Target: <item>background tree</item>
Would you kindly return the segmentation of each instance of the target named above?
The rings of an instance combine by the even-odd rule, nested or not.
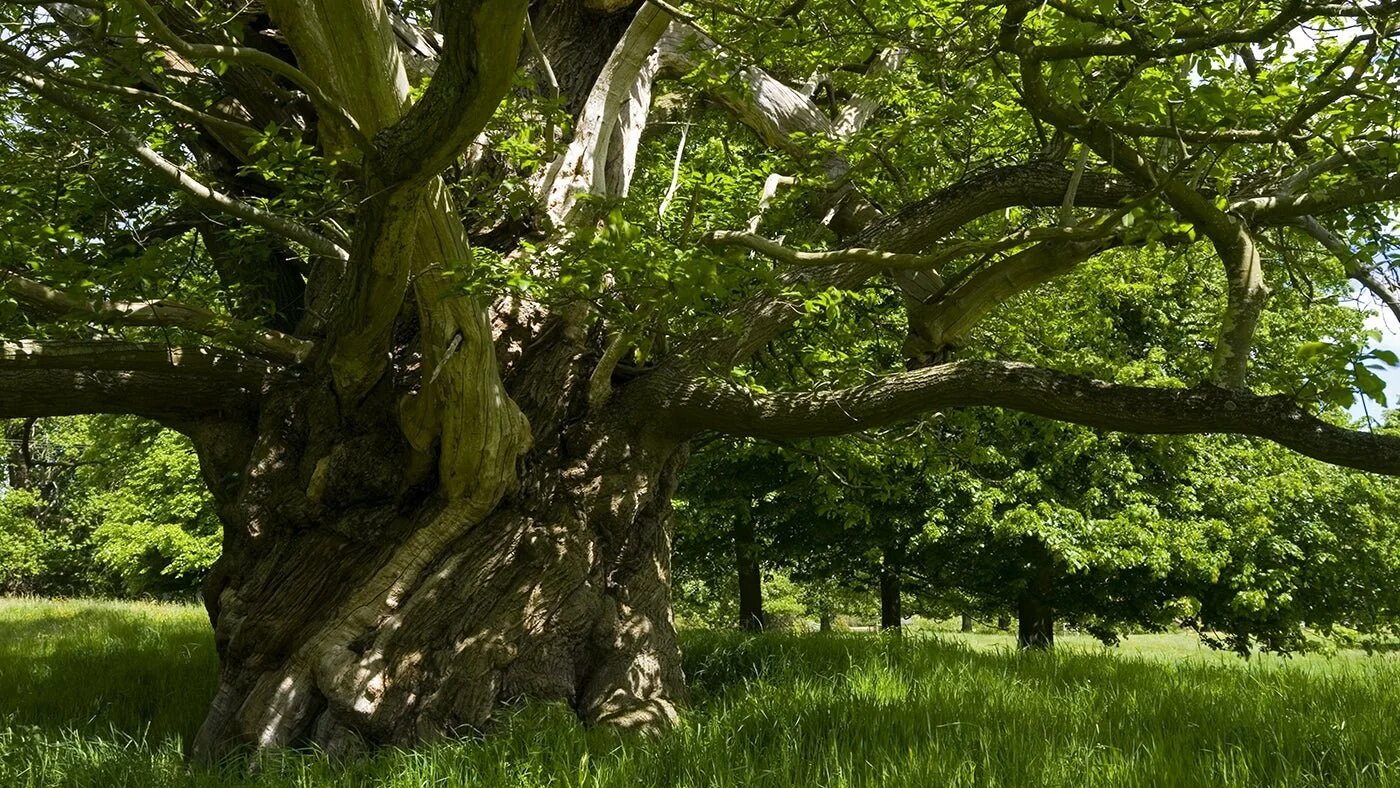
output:
[[[1400,183],[1395,177],[1392,6],[1149,2],[1112,16],[1060,4],[805,4],[777,18],[761,6],[676,14],[667,5],[570,1],[464,0],[390,8],[381,2],[122,3],[4,5],[5,171],[15,173],[4,290],[14,301],[0,358],[0,416],[131,413],[177,428],[192,439],[224,529],[221,554],[203,589],[222,663],[221,687],[193,749],[204,758],[241,746],[406,744],[485,724],[499,699],[526,695],[570,700],[586,720],[638,730],[670,723],[684,688],[670,608],[669,501],[691,437],[705,433],[784,440],[859,432],[948,407],[995,406],[1109,429],[1155,433],[1231,432],[1269,438],[1318,459],[1384,473],[1400,473],[1400,441],[1329,422],[1302,390],[1250,372],[1269,292],[1294,289],[1270,235],[1321,243],[1362,284],[1389,298],[1385,273],[1370,268]],[[1151,386],[1121,383],[1113,367],[1059,371],[991,357],[965,340],[994,307],[1081,266],[1116,265],[1167,245],[1199,246],[1217,259],[1200,277],[1218,320],[1199,328],[1180,375]],[[794,359],[847,292],[880,295],[870,331],[897,325],[901,361],[846,356],[775,391],[752,386],[759,366]],[[710,168],[703,188],[671,189],[681,125],[643,140],[656,84],[678,74],[677,91],[713,142],[687,166]],[[768,221],[791,245],[774,243],[751,218],[770,174],[798,180]],[[1289,50],[1292,31],[1334,31],[1310,50]],[[818,94],[793,88],[815,72]],[[521,65],[544,81],[515,83]],[[540,51],[522,45],[527,19]]]
[[[7,517],[7,559],[0,559],[9,592],[55,595],[89,595],[193,597],[205,573],[219,556],[220,527],[192,447],[184,436],[132,418],[99,416],[9,422],[6,453],[10,482],[2,498]]]

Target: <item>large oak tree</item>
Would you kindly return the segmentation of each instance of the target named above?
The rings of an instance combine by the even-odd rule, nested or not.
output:
[[[1250,351],[1271,287],[1298,287],[1287,249],[1310,238],[1390,306],[1398,301],[1372,259],[1400,184],[1395,172],[1395,3],[1278,1],[1093,3],[805,3],[691,8],[613,0],[450,0],[432,4],[353,0],[5,2],[0,71],[9,87],[5,136],[17,186],[7,206],[12,237],[2,287],[18,307],[0,351],[0,417],[112,412],[152,417],[191,436],[224,525],[223,554],[204,589],[222,663],[220,690],[193,747],[204,758],[241,746],[408,744],[483,725],[499,700],[521,695],[569,700],[586,721],[646,730],[672,722],[684,687],[669,598],[669,499],[692,438],[705,432],[779,440],[859,431],[946,407],[995,406],[1110,429],[1157,433],[1232,432],[1268,438],[1315,458],[1381,473],[1400,474],[1400,441],[1333,425],[1295,396],[1251,392]],[[1099,257],[1157,245],[1206,247],[1219,259],[1220,320],[1199,336],[1212,355],[1208,374],[1171,388],[1121,385],[958,350],[971,329],[1001,304]],[[663,80],[698,125],[783,167],[749,200],[752,222],[704,189],[668,190],[654,210],[684,231],[642,233],[621,209],[638,169],[670,170],[644,135]],[[745,374],[813,325],[806,305],[812,294],[874,290],[907,315],[904,363],[837,376],[815,390],[754,388]],[[773,203],[785,205],[789,245],[759,231]],[[544,138],[542,163],[522,166],[511,146]],[[724,270],[676,289],[659,283],[706,266]],[[189,259],[213,286],[189,286]],[[1302,47],[1298,32],[1315,31],[1328,43]],[[78,190],[35,188],[48,177]]]

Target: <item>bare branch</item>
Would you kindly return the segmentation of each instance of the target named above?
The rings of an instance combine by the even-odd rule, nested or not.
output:
[[[638,12],[614,48],[590,92],[576,125],[578,131],[568,147],[540,174],[535,190],[543,205],[544,213],[555,226],[563,226],[581,195],[625,194],[626,166],[620,171],[624,184],[607,184],[607,157],[614,134],[627,119],[628,109],[635,102],[650,101],[650,84],[659,66],[659,59],[652,57],[656,44],[671,23],[668,14],[648,2]],[[633,135],[633,155],[640,128],[630,123],[628,129]],[[628,141],[623,140],[624,156]]]
[[[864,264],[889,269],[897,268],[923,270],[937,267],[942,262],[938,256],[894,253],[864,248],[850,248],[816,252],[795,250],[752,233],[736,231],[713,231],[704,238],[705,243],[714,246],[740,246],[751,250],[784,264],[798,266],[821,266],[852,263]]]
[[[238,120],[212,113],[184,103],[162,93],[94,81],[55,71],[38,69],[33,62],[27,60],[9,47],[0,46],[0,57],[15,67],[35,72],[54,83],[78,89],[118,96],[161,106],[188,117],[214,131],[219,131],[239,138],[260,137],[260,131]]]
[[[1310,215],[1298,218],[1297,225],[1315,239],[1341,262],[1348,276],[1359,283],[1384,303],[1400,321],[1400,295],[1377,275],[1356,253],[1353,249]]]

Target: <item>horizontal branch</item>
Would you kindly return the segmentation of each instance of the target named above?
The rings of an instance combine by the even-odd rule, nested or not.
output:
[[[965,239],[953,240],[937,244],[924,254],[901,253],[858,247],[819,251],[796,250],[753,233],[737,231],[712,231],[703,238],[704,243],[713,246],[737,246],[749,249],[783,264],[795,266],[823,266],[847,264],[862,264],[890,270],[935,271],[948,262],[965,256],[994,254],[1030,244],[1045,242],[1069,242],[1102,240],[1115,234],[1124,211],[1120,210],[1103,219],[1092,220],[1076,226],[1025,228],[1001,237],[982,240]]]
[[[1269,20],[1254,28],[1223,29],[1208,31],[1196,26],[1171,32],[1165,37],[1169,40],[1158,43],[1148,43],[1139,36],[1130,36],[1125,32],[1114,31],[1126,38],[1102,38],[1090,41],[1048,45],[1022,44],[1021,54],[1043,61],[1065,60],[1109,56],[1127,56],[1143,60],[1169,58],[1229,46],[1261,43],[1286,31],[1303,19],[1319,14],[1311,7],[1298,0],[1288,0]]]
[[[797,266],[819,266],[852,263],[865,264],[887,269],[911,269],[920,270],[936,268],[943,261],[936,255],[905,254],[858,247],[823,251],[810,251],[796,250],[753,233],[721,230],[708,233],[702,241],[708,245],[720,247],[736,246],[748,249],[783,264]]]
[[[300,363],[308,357],[313,347],[311,343],[272,329],[239,325],[232,320],[201,308],[164,300],[127,302],[88,297],[57,289],[37,281],[5,272],[0,272],[0,289],[21,302],[52,312],[81,318],[90,323],[111,326],[144,326],[181,328],[207,337],[224,339],[234,346],[251,353],[284,363]]]
[[[238,355],[204,347],[185,347],[105,341],[101,342],[22,341],[0,340],[0,418],[39,417],[103,413],[136,415],[161,420],[185,420],[251,412],[268,372],[264,365]]]
[[[1353,207],[1372,203],[1400,201],[1400,172],[1382,178],[1335,183],[1313,191],[1254,197],[1235,201],[1230,206],[1231,210],[1254,220],[1266,223],[1287,221],[1303,215],[1319,216]]]
[[[939,409],[976,406],[998,407],[1091,427],[1135,433],[1164,434],[1229,433],[1265,438],[1305,455],[1330,463],[1388,475],[1400,475],[1400,438],[1352,430],[1325,422],[1306,412],[1287,396],[1263,396],[1206,385],[1188,389],[1149,388],[1115,384],[1014,362],[996,361],[960,361],[883,377],[865,385],[840,390],[759,395],[734,385],[694,385],[678,394],[667,410],[676,427],[686,432],[706,431],[778,440],[846,434],[902,421]]]
[[[1037,161],[1028,163],[993,168],[971,176],[907,205],[861,233],[855,240],[858,244],[901,252],[923,251],[964,225],[982,216],[1010,207],[1061,207],[1075,172],[1059,162]],[[1086,208],[1116,208],[1147,191],[1125,179],[1094,172],[1084,172],[1076,186],[1074,206]]]

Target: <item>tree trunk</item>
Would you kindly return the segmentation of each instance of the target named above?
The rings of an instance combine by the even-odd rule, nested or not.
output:
[[[740,515],[735,521],[734,541],[739,591],[739,627],[747,631],[760,631],[766,627],[766,617],[763,609],[761,569],[752,516],[747,512]]]
[[[961,616],[961,622],[960,631],[964,633],[971,633],[973,630],[973,617],[967,613],[963,613]]]
[[[882,559],[879,578],[880,594],[880,628],[898,634],[902,629],[901,580],[897,563],[887,553]]]
[[[1022,649],[1048,650],[1053,647],[1055,634],[1054,613],[1052,605],[1053,583],[1053,560],[1043,543],[1036,541],[1031,548],[1032,558],[1032,575],[1018,601],[1018,647]]]
[[[1009,631],[1011,621],[1009,616],[1005,614],[1000,614],[997,618],[996,625],[999,630],[1004,632]]]
[[[832,631],[834,623],[834,616],[829,613],[822,613],[819,618],[819,630],[822,632],[828,632]]]
[[[329,384],[271,395],[256,436],[228,426],[192,430],[225,523],[224,551],[203,589],[222,665],[218,695],[193,744],[193,756],[206,761],[237,749],[313,745],[337,752],[377,744],[409,745],[487,726],[494,708],[502,701],[525,697],[567,701],[585,721],[647,731],[672,723],[683,692],[681,662],[670,610],[670,498],[686,447],[636,432],[624,419],[594,420],[533,407],[537,444],[520,462],[519,486],[501,501],[482,508],[471,499],[445,500],[435,492],[438,467],[411,449],[394,423],[391,398],[374,395],[359,413],[343,414]],[[572,375],[573,388],[546,394],[512,391],[517,402],[579,402],[587,376]]]

